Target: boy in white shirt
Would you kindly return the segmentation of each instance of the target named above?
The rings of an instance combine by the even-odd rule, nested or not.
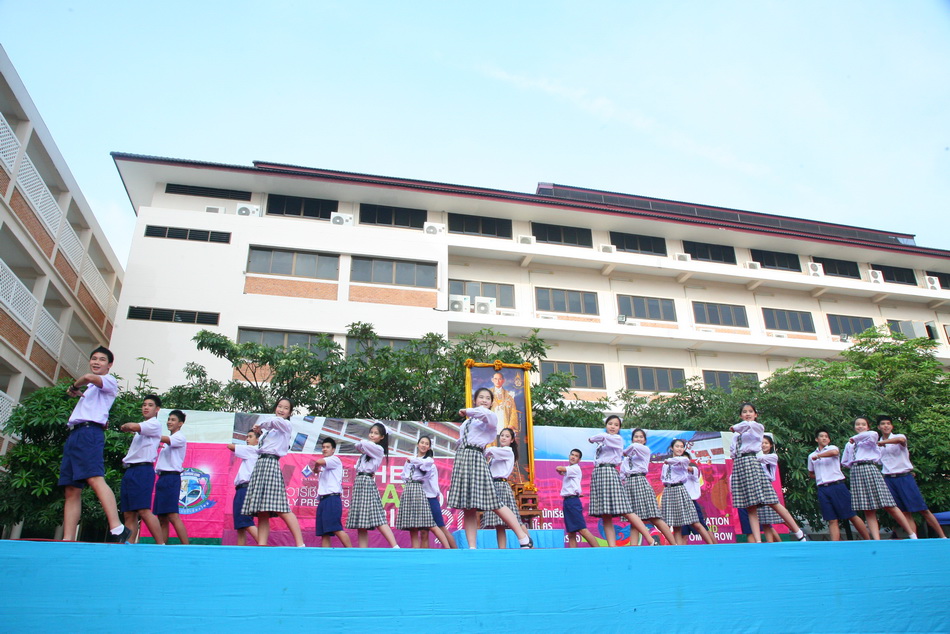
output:
[[[161,404],[161,398],[154,394],[149,394],[143,399],[142,408],[143,423],[125,423],[120,427],[120,431],[134,433],[129,449],[123,460],[124,471],[120,492],[120,504],[125,525],[131,532],[129,541],[136,544],[139,531],[139,519],[144,522],[159,545],[164,543],[159,521],[151,511],[153,490],[155,478],[154,462],[156,458],[161,437],[161,424],[157,417]]]
[[[334,438],[325,438],[321,444],[323,457],[314,461],[313,466],[318,473],[318,496],[320,501],[317,509],[315,526],[317,536],[321,537],[321,546],[326,548],[331,546],[331,536],[335,535],[339,539],[343,546],[348,548],[352,546],[350,538],[344,530],[342,522],[342,489],[343,467],[339,457],[335,456],[336,444]]]
[[[184,525],[179,514],[179,500],[181,492],[181,472],[186,451],[187,441],[184,435],[180,430],[185,421],[185,413],[176,409],[169,414],[167,424],[169,435],[161,437],[161,443],[165,445],[159,454],[156,467],[159,477],[155,485],[155,493],[153,511],[158,517],[164,539],[167,544],[170,535],[169,524],[173,525],[182,544],[189,544],[189,539]]]
[[[569,466],[556,466],[556,471],[564,476],[560,495],[563,499],[563,509],[564,519],[568,540],[568,547],[573,548],[577,546],[577,535],[580,534],[593,548],[598,546],[597,540],[587,527],[582,505],[580,501],[582,472],[579,463],[582,457],[582,452],[578,449],[572,449],[569,455]]]
[[[832,541],[840,541],[839,520],[849,520],[865,540],[869,539],[870,535],[864,523],[853,510],[850,491],[845,484],[845,479],[840,467],[839,456],[840,450],[835,446],[830,444],[830,433],[824,429],[819,429],[816,434],[817,449],[809,455],[808,466],[811,477],[815,479],[818,490],[818,497],[823,520],[829,523],[829,533]]]

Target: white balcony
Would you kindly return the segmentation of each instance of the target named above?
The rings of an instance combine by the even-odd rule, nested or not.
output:
[[[0,429],[2,429],[11,415],[16,403],[17,402],[4,392],[0,391]]]
[[[84,262],[82,268],[82,278],[87,287],[101,307],[108,313],[112,296],[109,288],[101,274],[97,268],[91,260],[87,258]]]
[[[15,161],[20,145],[13,131],[3,116],[0,116],[0,160],[4,165],[9,173],[13,173]]]
[[[51,235],[55,237],[58,233],[63,214],[62,210],[29,157],[24,155],[17,180],[26,197]]]
[[[31,332],[39,302],[6,264],[0,259],[0,301],[27,332]]]
[[[86,355],[84,353],[71,337],[67,335],[63,338],[62,348],[60,359],[62,366],[74,377],[78,377],[86,373],[88,369],[88,363]]]

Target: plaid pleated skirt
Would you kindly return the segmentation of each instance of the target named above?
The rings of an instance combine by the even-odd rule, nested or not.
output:
[[[761,525],[767,524],[774,525],[784,524],[784,521],[778,513],[769,506],[762,506],[758,508],[758,518]]]
[[[655,493],[646,476],[642,474],[629,474],[624,483],[625,489],[630,497],[633,508],[633,512],[642,519],[648,519],[661,517],[658,506]]]
[[[746,508],[779,503],[778,497],[774,490],[772,485],[754,454],[744,454],[733,461],[733,471],[731,477],[731,487],[733,506],[737,508]]]
[[[387,523],[382,505],[380,494],[373,475],[364,475],[358,474],[353,487],[350,506],[345,528],[352,529],[372,529]]]
[[[615,466],[607,464],[595,466],[592,474],[590,490],[589,515],[598,517],[608,515],[616,517],[633,512],[633,506],[630,498],[620,480],[619,474]]]
[[[850,480],[852,500],[852,506],[855,511],[875,510],[896,505],[880,471],[875,464],[868,463],[853,464],[850,470]]]
[[[684,485],[665,486],[661,499],[660,506],[663,519],[670,526],[678,527],[690,525],[700,521],[695,506]]]
[[[250,478],[246,496],[240,513],[244,515],[255,515],[261,512],[285,513],[290,511],[284,479],[280,469],[279,457],[271,454],[261,454],[255,465]]]
[[[426,529],[435,525],[430,506],[423,490],[422,483],[417,481],[406,481],[403,487],[403,493],[396,521],[396,528],[402,530],[417,529],[421,528]]]
[[[512,486],[506,481],[494,481],[493,484],[497,495],[502,505],[508,508],[519,518],[519,510],[513,494]],[[480,526],[482,528],[490,528],[508,525],[493,511],[488,511],[483,514]]]
[[[498,509],[501,505],[494,487],[488,464],[481,449],[471,446],[465,446],[456,453],[447,500],[448,507],[458,509],[476,509],[484,511]]]

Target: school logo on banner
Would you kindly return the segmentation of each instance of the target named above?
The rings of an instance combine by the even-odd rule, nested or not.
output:
[[[182,516],[194,514],[214,506],[216,502],[210,499],[211,493],[211,475],[199,469],[189,467],[183,470],[181,476],[181,488],[179,502],[179,512]]]

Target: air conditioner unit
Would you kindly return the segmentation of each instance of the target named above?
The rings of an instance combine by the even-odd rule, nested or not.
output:
[[[213,206],[207,206],[205,210],[208,213],[219,213],[217,214],[225,213],[225,209],[223,207]]]
[[[869,269],[869,278],[870,282],[875,283],[884,283],[884,277],[882,272],[874,269]]]
[[[609,254],[616,253],[617,249],[615,245],[609,244],[600,244],[599,247],[600,252]]]
[[[527,245],[536,244],[536,237],[531,235],[518,235],[518,243]]]
[[[687,262],[691,261],[691,255],[686,253],[676,253],[674,257],[676,261]]]
[[[441,223],[435,223],[425,222],[424,225],[424,233],[426,234],[433,235],[444,234],[446,230],[446,225]]]
[[[471,297],[467,295],[449,295],[449,312],[471,312]]]
[[[850,335],[844,334],[840,335],[832,335],[831,339],[832,339],[833,342],[848,342],[850,339]]]
[[[330,220],[331,224],[337,225],[348,226],[353,226],[354,222],[354,216],[351,214],[347,214],[336,212],[331,212],[330,216]]]
[[[241,216],[249,216],[260,217],[260,206],[256,205],[244,204],[238,204],[236,211],[236,215]]]
[[[752,270],[759,270],[761,269],[761,265],[759,262],[755,261],[748,261],[746,262],[745,263],[745,268]]]
[[[808,271],[809,275],[814,276],[824,276],[824,271],[823,264],[815,262],[808,263]]]
[[[788,338],[788,335],[784,333],[766,333],[770,336],[776,338]]]
[[[627,315],[623,314],[618,314],[617,319],[617,323],[620,324],[625,324],[627,320]]]
[[[926,276],[926,282],[928,290],[941,290],[941,286],[939,277],[934,276]]]
[[[492,315],[496,314],[496,298],[492,297],[486,297],[478,296],[474,298],[475,308],[475,314]]]

